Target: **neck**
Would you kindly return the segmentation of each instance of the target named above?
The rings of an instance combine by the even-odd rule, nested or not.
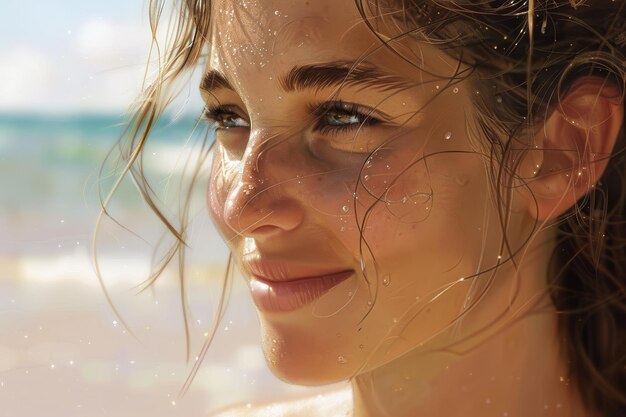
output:
[[[535,251],[514,271],[502,269],[493,282],[516,282],[516,297],[511,297],[511,285],[493,285],[488,297],[476,308],[468,312],[462,323],[463,334],[459,335],[459,328],[454,326],[427,344],[370,371],[360,374],[352,380],[354,417],[465,416],[544,416],[590,417],[591,413],[586,412],[573,385],[569,383],[566,360],[560,350],[557,329],[557,316],[546,290],[547,267],[551,250],[544,245],[539,245],[539,250]],[[493,300],[506,300],[507,306],[490,302]]]

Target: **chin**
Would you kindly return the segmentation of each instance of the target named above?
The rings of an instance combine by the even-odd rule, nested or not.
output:
[[[333,340],[331,332],[324,332],[320,334],[314,334],[305,328],[300,328],[283,324],[270,323],[262,318],[261,322],[262,338],[262,346],[266,361],[272,373],[278,378],[287,383],[306,386],[315,386],[331,384],[349,379],[358,368],[358,360],[351,361],[346,358],[355,357],[349,353],[341,354],[337,352],[348,352],[341,347],[347,345],[339,340]],[[316,327],[318,333],[321,327]]]

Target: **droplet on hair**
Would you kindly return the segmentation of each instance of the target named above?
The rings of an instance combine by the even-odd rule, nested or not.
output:
[[[451,132],[447,132],[444,134],[444,138],[447,140],[448,140],[452,138],[452,134]]]
[[[345,364],[347,363],[347,359],[342,355],[339,355],[337,358],[337,362],[341,364]]]

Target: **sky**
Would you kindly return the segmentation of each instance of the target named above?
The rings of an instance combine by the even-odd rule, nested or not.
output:
[[[106,2],[78,0],[37,1],[33,0],[0,0],[0,112],[59,113],[123,113],[138,95],[150,44],[150,33],[147,15],[148,0],[110,0]],[[197,113],[201,105],[196,89],[192,87],[187,110]]]

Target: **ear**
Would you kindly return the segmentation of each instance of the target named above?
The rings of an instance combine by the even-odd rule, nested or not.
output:
[[[538,148],[529,152],[522,166],[522,170],[526,171],[527,184],[531,195],[528,199],[528,211],[540,221],[554,219],[566,211],[593,188],[606,169],[622,125],[624,114],[623,101],[618,89],[603,78],[588,76],[579,79],[571,86],[545,120],[543,127],[535,135],[535,142]]]

